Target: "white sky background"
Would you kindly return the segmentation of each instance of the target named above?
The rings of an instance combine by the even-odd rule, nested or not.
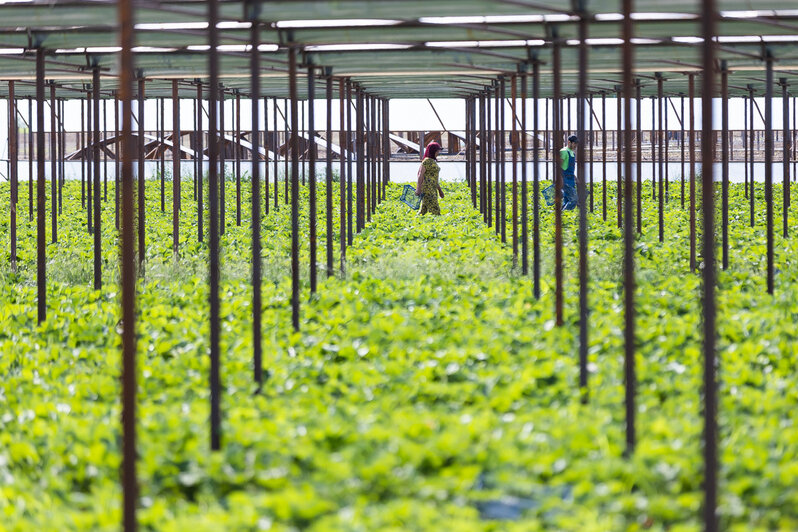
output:
[[[395,131],[438,131],[444,129],[426,99],[408,99],[390,101],[390,130]],[[440,99],[431,100],[447,130],[462,131],[465,126],[465,103],[461,100]],[[601,98],[593,98],[594,109],[599,121],[611,130],[617,129],[616,112],[617,104],[615,98],[606,98],[606,124],[601,112]],[[70,100],[65,105],[66,131],[80,131],[80,101]],[[744,129],[743,99],[731,99],[729,103],[729,127],[735,130]],[[194,104],[193,100],[181,100],[181,127],[184,131],[194,129]],[[8,108],[7,101],[3,101],[0,111],[0,151],[5,159],[7,152],[7,138]],[[156,130],[156,110],[159,104],[155,101],[146,101],[145,106],[145,129],[149,131]],[[326,126],[326,102],[322,100],[315,103],[315,118],[317,130],[324,130]],[[645,98],[642,103],[643,130],[650,130],[652,125],[651,98]],[[782,98],[773,98],[773,127],[777,130],[782,129]],[[241,99],[242,130],[249,130],[251,109],[249,101]],[[233,128],[233,101],[229,100],[225,104],[225,122],[228,132]],[[677,115],[671,106],[667,105],[669,129],[676,130],[680,128]],[[165,129],[170,132],[172,126],[171,99],[165,101]],[[113,99],[107,102],[107,127],[111,133],[114,129]],[[339,130],[339,102],[334,99],[332,129]],[[715,129],[721,129],[720,100],[715,100]],[[18,104],[22,119],[28,120],[28,109],[27,100],[20,100]],[[695,100],[696,113],[695,122],[696,130],[701,128],[700,100]],[[527,100],[527,128],[532,129],[532,100]],[[576,101],[571,99],[572,130],[576,129]],[[50,130],[50,108],[45,104],[45,130]],[[268,112],[268,128],[273,129],[273,106],[270,101]],[[506,129],[512,129],[509,102],[506,106]],[[544,102],[540,101],[539,126],[544,127]],[[764,129],[763,123],[755,109],[754,128]],[[680,111],[680,99],[672,98],[676,111]],[[764,98],[758,98],[757,102],[764,115]],[[283,125],[282,115],[278,113],[278,128],[282,131]],[[792,122],[792,100],[790,100],[790,122]],[[685,111],[689,112],[688,100],[685,98]],[[278,101],[281,112],[283,107],[283,99]],[[25,128],[24,122],[20,119],[20,127]],[[207,118],[202,126],[207,130]],[[599,126],[594,121],[594,128],[598,130]],[[134,114],[137,105],[134,101]],[[138,127],[134,121],[134,129]]]

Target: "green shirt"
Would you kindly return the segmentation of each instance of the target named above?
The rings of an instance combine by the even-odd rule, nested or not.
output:
[[[569,165],[569,156],[575,156],[575,152],[566,146],[562,148],[560,152],[561,158],[561,170],[567,170]]]

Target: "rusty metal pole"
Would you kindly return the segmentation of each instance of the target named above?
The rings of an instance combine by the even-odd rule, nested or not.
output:
[[[85,152],[86,162],[86,203],[85,205],[87,221],[87,229],[90,235],[93,231],[93,222],[92,209],[93,203],[92,199],[93,189],[93,180],[92,176],[93,160],[93,150],[91,146],[92,132],[92,117],[91,90],[86,90],[86,146]]]
[[[555,198],[555,262],[554,266],[555,278],[555,319],[557,327],[563,325],[563,252],[562,229],[562,196],[563,178],[560,166],[560,145],[562,141],[560,104],[561,100],[561,43],[557,34],[556,26],[552,31],[553,42],[552,53],[553,88],[553,118],[554,140],[552,155],[553,163]]]
[[[642,173],[642,111],[641,82],[635,79],[636,99],[636,113],[635,117],[636,127],[636,155],[635,159],[636,163],[637,182],[636,189],[636,214],[637,232],[642,235],[642,190],[643,186]]]
[[[521,178],[522,182],[521,199],[521,204],[522,228],[521,232],[522,254],[522,274],[527,276],[529,271],[528,258],[528,186],[527,163],[527,119],[526,115],[527,111],[527,72],[526,65],[524,71],[521,77],[521,131]],[[533,145],[533,149],[537,147]]]
[[[717,432],[717,385],[716,378],[717,364],[715,348],[715,254],[713,148],[711,141],[713,120],[713,97],[715,93],[715,41],[718,13],[715,0],[704,0],[701,21],[703,42],[702,111],[702,169],[703,253],[704,262],[703,277],[703,286],[704,384],[704,489],[705,495],[703,511],[704,517],[704,531],[709,532],[717,532],[719,528],[717,506],[717,473],[718,467]]]
[[[290,202],[289,183],[289,152],[291,145],[291,139],[289,135],[289,107],[287,99],[283,99],[284,119],[284,178],[284,202],[287,206]]]
[[[178,80],[172,79],[172,137],[173,191],[172,205],[173,239],[173,255],[176,260],[179,255],[179,217],[181,192],[180,145],[180,116]]]
[[[590,204],[589,209],[592,214],[594,211],[594,141],[593,118],[592,112],[593,108],[593,97],[592,93],[589,97],[589,108],[591,112],[588,117],[589,141],[589,177],[590,183],[589,192]]]
[[[133,41],[134,37],[132,0],[118,0],[117,7],[120,42],[119,98],[122,105],[122,136],[117,153],[121,155],[121,219],[120,252],[122,352],[122,465],[121,470],[123,499],[122,520],[123,532],[135,532],[137,528],[136,509],[138,501],[138,489],[136,471],[136,398],[137,376],[136,353],[136,310],[135,215],[132,159],[135,151],[132,130]]]
[[[669,203],[670,192],[669,183],[669,144],[668,117],[669,113],[668,108],[668,104],[670,100],[667,96],[661,105],[664,107],[663,116],[663,123],[661,126],[664,131],[664,161],[662,164],[664,165],[665,195],[664,200],[666,204]]]
[[[333,263],[334,259],[333,254],[333,197],[334,193],[333,186],[333,178],[332,163],[333,159],[332,142],[332,111],[333,79],[331,75],[331,69],[328,68],[326,72],[326,91],[325,95],[326,103],[326,177],[325,187],[326,213],[326,272],[329,279],[333,274]]]
[[[789,226],[788,211],[790,204],[790,189],[789,154],[790,150],[789,135],[789,112],[788,83],[786,77],[779,80],[782,87],[782,99],[783,115],[782,119],[783,125],[782,131],[783,139],[783,164],[783,237],[787,239]]]
[[[695,138],[695,103],[694,80],[694,74],[688,74],[688,96],[690,112],[690,122],[689,132],[690,140],[689,144],[690,164],[690,270],[694,272],[697,266],[696,257],[696,212],[695,208],[696,196],[696,170],[695,165],[696,161]]]
[[[198,201],[197,195],[198,181],[201,170],[201,160],[199,157],[200,152],[198,148],[199,144],[199,101],[191,98],[193,111],[192,114],[192,130],[190,136],[190,147],[193,151],[192,159],[193,171],[193,194],[192,198],[195,202]]]
[[[602,136],[602,220],[606,223],[607,215],[607,131],[606,108],[606,94],[602,93]]]
[[[263,144],[265,153],[264,156],[264,169],[263,178],[265,190],[264,191],[264,206],[266,215],[270,214],[270,197],[271,193],[269,179],[270,181],[269,168],[269,146],[268,113],[268,99],[265,95],[262,100],[263,112]]]
[[[58,239],[57,226],[58,215],[57,212],[57,194],[57,166],[56,143],[56,113],[55,109],[56,105],[56,89],[54,81],[50,80],[50,133],[49,137],[50,143],[49,155],[50,159],[51,197],[51,233],[52,243],[56,243]],[[99,175],[95,181],[95,197],[99,195],[99,189],[96,185],[98,183]],[[95,149],[94,154],[99,155]],[[99,122],[95,120],[95,125]],[[98,138],[96,134],[94,138]],[[95,167],[99,170],[98,166]]]
[[[36,48],[36,104],[37,116],[36,121],[37,153],[37,298],[38,324],[46,319],[47,302],[46,297],[45,218],[45,146],[44,123],[45,75],[44,48]]]
[[[371,185],[373,181],[371,159],[373,158],[372,149],[372,141],[371,118],[372,110],[370,104],[372,99],[364,93],[360,101],[363,106],[363,120],[365,131],[363,132],[364,152],[364,205],[365,217],[364,224],[371,221],[372,201],[372,189]]]
[[[662,175],[657,175],[658,168],[657,161],[657,144],[658,140],[657,133],[657,105],[656,107],[657,98],[651,97],[651,104],[652,121],[651,128],[651,156],[652,178],[652,199],[657,200],[657,189],[658,181],[661,181]],[[659,117],[661,123],[661,113]],[[659,84],[659,77],[658,79],[658,86]],[[659,75],[661,73],[655,73]]]
[[[234,157],[234,164],[236,176],[236,225],[241,226],[241,138],[241,109],[240,92],[236,89],[234,102],[235,108],[235,130]]]
[[[386,197],[387,183],[391,182],[390,173],[390,156],[391,152],[390,145],[390,125],[389,112],[390,108],[388,99],[384,99],[382,105],[383,109],[382,113],[383,139],[383,198],[385,201]]]
[[[353,172],[353,158],[354,148],[352,144],[352,84],[351,79],[347,79],[346,84],[346,122],[347,126],[346,133],[346,142],[348,155],[346,166],[347,166],[346,173],[347,181],[346,186],[347,206],[346,210],[347,214],[347,245],[351,246],[353,242],[354,227],[353,218],[354,214],[353,195],[353,182],[352,178]]]
[[[92,70],[93,104],[93,112],[92,112],[94,124],[93,129],[93,167],[94,195],[93,197],[94,215],[94,290],[100,290],[102,286],[102,278],[101,217],[100,178],[100,104],[100,80],[99,67],[95,65]]]
[[[483,216],[484,223],[488,222],[488,216],[487,212],[489,207],[486,202],[487,192],[487,182],[486,177],[487,173],[486,154],[487,147],[485,119],[486,121],[486,105],[485,92],[479,94],[479,130],[478,134],[480,141],[479,152],[480,198],[480,210]]]
[[[539,106],[540,96],[539,91],[540,63],[536,58],[533,62],[532,83],[533,115],[533,231],[533,289],[535,298],[540,300],[540,206],[539,201],[540,189],[540,175],[539,160],[540,154],[539,137],[540,133],[539,128]],[[549,164],[544,164],[547,168]]]
[[[754,111],[755,104],[754,95],[754,90],[752,85],[748,85],[749,97],[751,103],[749,107],[749,122],[751,130],[750,151],[750,175],[749,198],[750,220],[750,227],[754,228],[755,224],[754,212],[755,210],[755,195],[756,191],[755,182],[755,147]]]
[[[117,230],[120,230],[120,179],[121,167],[120,169],[122,140],[120,137],[120,109],[119,90],[114,90],[114,110],[115,144],[116,148],[114,158],[115,199],[115,226]]]
[[[308,91],[307,110],[309,149],[308,159],[309,163],[308,174],[309,196],[309,229],[310,251],[310,273],[309,277],[311,295],[317,291],[317,210],[316,185],[316,142],[314,98],[315,94],[315,75],[313,67],[309,65],[307,75],[307,87]]]
[[[729,255],[728,222],[728,199],[729,177],[729,146],[728,137],[729,123],[728,114],[729,110],[728,81],[728,69],[726,60],[721,60],[721,66],[721,135],[722,181],[721,185],[722,203],[722,217],[721,221],[722,229],[722,266],[723,270],[728,269]]]
[[[503,77],[500,77],[496,87],[495,100],[495,123],[496,127],[495,144],[495,150],[496,154],[495,159],[496,166],[495,171],[496,198],[495,199],[495,225],[496,233],[502,237],[502,242],[506,242],[506,239],[502,232],[504,226],[504,222],[502,210],[504,194],[503,192],[504,182],[504,149],[503,138],[504,132],[503,111],[504,107],[503,102],[504,95],[503,88]]]
[[[349,150],[346,144],[346,131],[345,122],[346,118],[345,107],[345,79],[340,77],[338,85],[339,107],[339,144],[341,152],[339,159],[339,183],[340,187],[339,198],[339,212],[340,218],[339,222],[340,240],[340,267],[341,275],[345,274],[345,263],[347,239],[347,217],[346,194],[347,172],[345,161],[349,159]]]
[[[291,121],[291,178],[292,183],[291,192],[291,261],[292,283],[292,322],[294,331],[299,331],[300,325],[300,307],[299,294],[300,286],[299,253],[299,163],[298,134],[299,128],[297,106],[297,70],[296,47],[290,46],[288,52],[289,86]]]
[[[62,213],[63,201],[64,172],[63,161],[64,156],[63,119],[63,100],[57,100],[57,107],[58,111],[57,120],[57,148],[56,152],[58,183],[58,211],[59,217]],[[106,172],[105,198],[107,201],[107,170]]]
[[[506,179],[506,81],[503,75],[500,79],[500,93],[497,102],[499,108],[500,126],[500,132],[499,147],[500,153],[499,160],[501,176],[501,184],[500,188],[501,194],[501,207],[500,211],[501,219],[501,242],[506,243],[506,227],[507,223],[506,208],[506,198],[507,194]]]
[[[218,117],[219,77],[218,40],[218,0],[208,0],[208,39],[209,43],[208,62],[209,83],[208,87],[209,109],[209,240],[209,294],[210,362],[209,383],[210,393],[210,448],[215,451],[221,449],[221,416],[220,397],[221,393],[220,372],[220,309],[219,286],[220,275],[219,262],[219,235],[220,231],[218,173],[219,152]]]
[[[356,90],[356,151],[357,172],[356,205],[357,212],[356,223],[356,231],[359,235],[365,224],[365,179],[364,152],[363,148],[364,140],[363,136],[364,120],[364,101],[362,89],[358,88]]]
[[[9,156],[10,208],[9,218],[10,228],[10,257],[11,269],[15,272],[17,268],[17,255],[16,251],[17,245],[17,226],[16,217],[18,197],[18,163],[17,159],[18,155],[17,151],[18,145],[17,135],[18,131],[17,118],[17,106],[15,98],[15,85],[13,80],[8,82],[8,150]]]
[[[141,76],[138,80],[137,106],[138,122],[138,134],[137,151],[138,159],[137,163],[138,173],[137,178],[138,192],[137,196],[138,204],[138,243],[139,275],[144,275],[145,260],[146,254],[145,229],[145,179],[144,126],[144,109],[145,81]]]
[[[766,48],[765,53],[766,76],[765,99],[765,190],[767,234],[767,292],[772,295],[774,291],[774,250],[773,227],[773,179],[772,174],[774,143],[772,124],[773,58],[771,51]]]
[[[512,153],[511,157],[512,161],[512,233],[513,255],[513,267],[517,269],[518,263],[519,240],[518,237],[518,157],[517,149],[518,139],[518,134],[516,118],[517,114],[517,75],[511,76],[511,116],[512,128],[511,149]]]
[[[165,138],[165,98],[155,99],[156,109],[156,124],[159,129],[158,134],[159,139],[157,148],[159,159],[160,179],[161,213],[165,212],[165,156],[166,146],[164,142]],[[173,137],[172,141],[174,145],[175,140]]]
[[[681,155],[680,159],[681,167],[681,208],[684,209],[685,203],[685,116],[684,97],[683,93],[680,97],[680,105],[681,103],[680,112],[681,116],[680,117],[680,141]],[[746,187],[747,185],[747,175],[746,177]]]
[[[617,217],[617,224],[620,229],[622,226],[623,204],[622,167],[622,161],[621,144],[620,140],[622,132],[622,100],[621,96],[622,86],[616,86],[617,112],[616,153],[617,181],[616,191]]]
[[[253,376],[259,390],[263,380],[262,363],[262,325],[261,238],[260,160],[260,139],[259,116],[260,86],[260,69],[259,44],[260,40],[258,19],[260,12],[260,0],[248,0],[245,4],[246,18],[251,22],[250,35],[250,81],[251,103],[251,158],[252,164],[251,175],[252,179],[251,200],[252,248],[252,280],[253,294],[252,299],[253,337]],[[240,98],[237,94],[237,122],[239,129],[236,139],[240,139]],[[266,205],[268,209],[268,199]]]
[[[658,138],[658,154],[657,158],[658,176],[658,225],[659,233],[658,235],[660,243],[664,242],[664,198],[665,194],[664,185],[664,143],[662,138],[663,128],[663,112],[664,104],[663,88],[664,80],[661,74],[657,72],[657,109],[658,113],[656,134]],[[654,152],[652,145],[652,155]]]
[[[203,148],[204,141],[203,137],[202,114],[202,104],[203,100],[202,93],[202,84],[197,82],[197,110],[198,138],[195,157],[198,157],[197,192],[197,221],[198,241],[203,243],[204,237],[204,187]]]
[[[220,235],[224,235],[226,230],[226,147],[227,145],[225,137],[225,95],[224,88],[220,82],[218,91],[219,98],[218,102],[219,108],[218,140],[219,146],[219,185],[220,189],[219,194],[219,211]]]
[[[29,221],[33,222],[33,205],[34,195],[33,191],[34,161],[35,150],[33,133],[34,129],[33,108],[33,99],[28,97],[28,145],[29,149],[28,158],[28,167],[29,175],[28,184],[29,216]],[[81,160],[81,208],[85,208],[85,166]],[[81,150],[85,147],[82,142],[83,138],[83,103],[81,99],[81,132],[80,136],[81,142]]]
[[[102,135],[103,147],[102,151],[103,173],[103,201],[107,202],[108,184],[108,167],[107,135],[108,130],[107,123],[107,98],[102,99],[102,123],[103,121],[102,130]]]
[[[632,193],[632,155],[628,152],[624,160],[625,186],[623,191],[624,195],[624,268],[624,343],[625,347],[624,366],[626,425],[626,441],[625,456],[633,455],[636,444],[636,400],[635,339],[635,314],[634,239]],[[633,0],[622,0],[623,19],[622,32],[624,41],[622,50],[624,111],[624,139],[618,139],[623,148],[631,152],[632,118],[631,100],[634,96],[632,31],[633,25],[631,16]]]
[[[588,398],[588,384],[589,308],[588,294],[589,290],[588,263],[588,251],[587,196],[587,190],[585,176],[585,144],[587,89],[588,63],[588,15],[584,8],[579,13],[579,55],[578,94],[576,99],[579,108],[576,114],[578,137],[577,153],[578,177],[577,185],[579,212],[579,304],[580,311],[579,344],[580,373],[579,380],[581,402],[586,405]]]
[[[487,90],[485,105],[486,118],[485,139],[484,141],[486,165],[486,201],[487,223],[488,227],[492,227],[493,220],[493,204],[492,195],[493,191],[492,174],[493,166],[492,162],[493,156],[493,128],[491,108],[492,106],[492,94],[493,82]]]
[[[744,160],[744,190],[745,198],[748,198],[749,192],[749,163],[748,140],[748,108],[749,104],[747,96],[743,96],[744,110],[744,128],[742,138],[743,142]]]
[[[279,212],[279,185],[278,181],[279,177],[278,173],[279,155],[279,140],[278,117],[279,112],[277,100],[275,97],[273,100],[273,129],[272,133],[274,158],[273,164],[274,184],[274,210]]]

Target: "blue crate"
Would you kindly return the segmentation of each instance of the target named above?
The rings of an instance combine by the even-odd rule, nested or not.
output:
[[[418,210],[420,207],[422,196],[416,196],[416,191],[414,187],[410,185],[405,185],[402,193],[400,197],[400,201],[404,203],[414,210]]]
[[[550,185],[543,190],[542,193],[546,203],[549,206],[553,206],[555,203],[555,190],[554,185]]]

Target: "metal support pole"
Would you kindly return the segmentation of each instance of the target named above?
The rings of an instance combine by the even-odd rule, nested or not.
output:
[[[240,93],[236,91],[234,103],[235,107],[235,134],[234,155],[234,161],[236,177],[236,225],[241,226],[241,138],[241,106]]]
[[[120,231],[120,185],[121,162],[122,150],[122,138],[120,138],[120,107],[119,92],[117,89],[114,93],[114,124],[115,130],[116,148],[114,160],[115,196],[115,228]]]
[[[253,319],[253,376],[259,390],[263,380],[262,369],[262,329],[261,236],[260,169],[260,140],[259,117],[260,85],[260,60],[258,47],[260,42],[258,18],[260,10],[260,0],[250,0],[245,3],[245,8],[247,12],[247,19],[251,21],[250,36],[251,45],[250,52],[251,129],[252,133],[251,139],[252,183],[251,197],[252,251],[252,273],[253,301],[252,315]],[[240,95],[237,95],[237,138],[240,143]],[[240,145],[236,144],[237,154]],[[240,165],[237,170],[240,178]]]
[[[704,0],[701,21],[703,42],[702,111],[702,171],[703,253],[704,263],[703,274],[704,376],[704,497],[704,532],[718,532],[717,491],[717,473],[718,467],[717,444],[717,392],[716,373],[717,365],[715,349],[715,256],[713,147],[711,142],[713,118],[713,96],[715,96],[715,41],[717,20],[719,15],[716,8],[716,0]]]
[[[641,81],[638,79],[635,80],[636,100],[636,112],[635,116],[636,128],[636,162],[637,184],[635,193],[636,197],[636,214],[637,232],[642,235],[642,190],[643,186],[642,177],[642,113]],[[652,115],[652,120],[655,118]]]
[[[353,182],[352,178],[353,170],[353,165],[352,161],[354,150],[352,144],[352,83],[350,79],[346,79],[346,142],[348,155],[346,165],[346,186],[347,206],[346,210],[347,216],[347,245],[351,246],[353,241],[354,226],[353,221],[354,210],[353,207]]]
[[[579,13],[579,57],[578,94],[576,100],[579,107],[576,116],[578,133],[577,156],[578,174],[577,186],[579,210],[579,305],[580,312],[579,343],[579,359],[580,373],[579,380],[581,402],[586,404],[588,397],[588,375],[589,321],[588,282],[588,233],[586,200],[587,190],[585,178],[585,142],[587,90],[588,60],[588,22],[587,13],[583,11]]]
[[[501,175],[501,239],[504,244],[506,241],[506,224],[507,220],[506,211],[506,197],[507,193],[506,180],[506,115],[506,108],[505,104],[506,98],[506,81],[504,77],[500,77],[500,96],[497,101],[500,111],[500,139],[499,143],[500,155],[499,159]]]
[[[56,137],[56,89],[55,84],[51,79],[50,84],[50,133],[49,137],[50,143],[49,158],[50,156],[51,200],[51,233],[52,243],[56,243],[58,239],[57,226],[58,215],[57,210],[58,200],[57,202],[58,192]],[[95,196],[99,196],[99,189],[97,185],[100,176],[96,176],[95,183]],[[96,131],[99,127],[99,121],[95,119],[95,142],[99,141]],[[95,156],[99,156],[99,152],[95,149],[96,145],[93,149]],[[99,166],[95,164],[95,169],[99,172]],[[95,112],[98,107],[95,102]]]
[[[606,108],[606,94],[602,93],[601,97],[602,105],[602,122],[603,126],[602,131],[602,220],[606,223],[607,215],[607,131]]]
[[[636,444],[636,402],[635,397],[636,389],[635,352],[635,314],[634,239],[632,195],[632,160],[630,152],[624,159],[626,185],[623,190],[624,194],[624,319],[625,323],[624,338],[625,349],[624,364],[626,425],[626,444],[625,453],[627,457],[633,454]],[[631,102],[634,93],[633,74],[632,18],[631,17],[633,0],[622,0],[623,23],[622,30],[623,40],[622,57],[624,82],[623,86],[624,106],[624,136],[622,144],[624,149],[631,151],[632,120],[631,115]],[[621,142],[619,134],[618,142],[620,148]]]
[[[750,103],[749,110],[749,122],[751,130],[750,149],[750,175],[749,198],[750,222],[750,227],[754,228],[755,224],[754,212],[755,208],[755,195],[756,191],[755,182],[755,147],[754,109],[755,105],[753,85],[748,85]]]
[[[527,109],[526,105],[527,101],[527,74],[525,70],[521,77],[521,129],[520,133],[521,139],[521,178],[522,182],[521,199],[521,220],[522,274],[526,276],[529,270],[528,259],[528,187],[527,164]],[[534,150],[537,145],[533,145]]]
[[[46,293],[45,218],[45,145],[44,124],[45,72],[44,49],[36,48],[36,105],[37,115],[36,119],[37,157],[37,295],[38,323],[43,322],[46,318],[46,310],[47,306]]]
[[[680,159],[681,167],[681,208],[684,209],[685,203],[685,115],[684,98],[683,94],[680,98],[680,125],[681,129],[680,134],[680,141],[681,155]],[[747,185],[747,175],[746,177],[746,187]]]
[[[209,104],[209,250],[210,360],[209,382],[210,394],[210,448],[215,451],[221,449],[221,418],[220,397],[221,393],[220,372],[220,309],[219,286],[220,273],[219,264],[219,190],[218,185],[219,139],[218,130],[219,126],[217,101],[219,96],[219,87],[218,78],[219,74],[218,43],[218,0],[208,0],[208,20]]]
[[[383,142],[383,199],[386,199],[386,185],[391,181],[390,174],[390,156],[391,152],[390,145],[390,131],[389,127],[390,123],[390,116],[389,112],[390,108],[388,99],[384,99],[382,103],[383,112],[382,110]]]
[[[138,248],[139,274],[144,275],[144,271],[146,253],[145,232],[145,179],[144,126],[144,110],[145,80],[139,77],[138,84],[137,105],[138,123],[137,156],[138,154],[137,167],[137,178],[138,192],[137,196],[138,208]]]
[[[540,299],[540,210],[539,199],[540,195],[539,140],[539,104],[540,100],[539,89],[540,64],[536,59],[533,63],[532,79],[533,119],[533,232],[533,291],[536,299]],[[548,168],[548,164],[543,165]]]
[[[18,143],[17,136],[18,132],[17,117],[17,106],[15,98],[15,84],[13,80],[8,82],[8,143],[9,165],[10,196],[9,207],[10,239],[10,258],[11,270],[15,272],[17,268],[17,224],[16,217],[18,197]]]
[[[100,99],[100,82],[99,67],[95,66],[92,70],[93,79],[92,83],[93,91],[93,121],[94,119],[92,148],[93,154],[93,168],[94,194],[93,198],[94,216],[94,290],[100,290],[102,286],[102,268],[101,263],[102,259],[101,240],[101,209],[100,186],[100,107],[99,103]],[[55,181],[53,181],[53,192],[55,195]]]
[[[299,130],[297,104],[297,71],[296,48],[291,46],[288,51],[289,85],[291,120],[291,175],[292,179],[291,196],[291,261],[292,283],[292,323],[295,331],[299,331],[300,323],[300,310],[299,291],[300,287],[299,254],[299,164],[298,135]]]
[[[273,100],[273,128],[272,137],[274,140],[273,150],[274,154],[273,170],[274,176],[274,210],[279,211],[279,194],[278,173],[279,151],[279,140],[278,117],[279,111],[276,97]]]
[[[269,181],[270,177],[269,172],[269,136],[268,123],[268,98],[264,96],[262,100],[263,110],[263,144],[265,149],[264,160],[265,158],[263,179],[265,188],[264,199],[264,206],[266,215],[270,214],[270,186]]]
[[[788,87],[787,78],[781,78],[783,111],[783,127],[782,131],[783,139],[783,230],[783,237],[787,239],[789,226],[788,211],[790,204],[790,187],[789,154],[790,150],[789,135],[789,110]]]
[[[93,148],[91,147],[92,131],[92,115],[91,90],[86,91],[86,148],[85,152],[86,162],[86,202],[85,206],[87,219],[87,228],[90,235],[93,231],[93,214],[92,216],[93,203],[92,199],[93,195],[93,180],[92,176],[93,162]]]
[[[29,178],[28,182],[29,216],[29,221],[33,222],[33,207],[34,195],[33,190],[34,168],[34,158],[36,154],[34,143],[34,138],[33,99],[29,98],[28,101],[28,148],[29,146],[28,161]],[[85,166],[81,160],[81,208],[85,208]],[[81,149],[85,148],[83,141],[83,126],[84,122],[83,113],[83,103],[81,100],[81,131],[80,135],[81,143]]]
[[[365,224],[365,169],[364,160],[365,156],[363,147],[364,143],[364,97],[362,89],[358,88],[356,91],[356,151],[357,172],[356,207],[357,211],[356,226],[356,231],[359,235]]]
[[[333,158],[332,143],[332,111],[333,79],[328,71],[326,79],[326,92],[325,96],[326,102],[326,176],[325,189],[326,211],[326,270],[328,279],[333,275],[333,208],[333,179],[332,162]]]
[[[773,269],[774,261],[773,216],[773,179],[772,174],[774,142],[772,126],[772,116],[773,56],[768,48],[765,53],[766,76],[765,99],[765,190],[767,237],[767,292],[772,295],[774,291],[774,273]]]
[[[517,124],[515,119],[517,115],[517,76],[511,76],[511,111],[512,133],[511,147],[512,169],[512,233],[513,255],[513,267],[516,268],[518,264],[518,253],[519,249],[518,232],[518,164],[517,142],[518,136]]]
[[[134,36],[132,0],[119,0],[117,4],[118,24],[121,48],[119,68],[119,97],[121,101],[122,137],[118,144],[117,159],[121,156],[121,196],[120,273],[121,281],[122,373],[121,377],[122,391],[122,463],[121,470],[123,499],[122,520],[123,532],[135,532],[137,528],[136,509],[138,502],[138,489],[136,471],[136,393],[137,381],[136,346],[136,272],[135,249],[136,242],[134,222],[135,212],[132,160],[135,150],[132,134],[132,124],[133,44]]]
[[[689,144],[690,162],[690,270],[694,272],[697,266],[696,257],[696,212],[695,208],[696,196],[696,170],[695,165],[696,161],[695,140],[695,107],[694,74],[688,74],[688,87],[690,115],[690,122],[689,132],[690,140]]]
[[[197,82],[197,108],[198,140],[196,150],[196,156],[198,160],[197,189],[197,219],[198,241],[203,243],[204,237],[204,180],[203,157],[203,146],[204,142],[202,120],[203,111],[202,110],[203,94],[202,84]]]
[[[165,156],[166,146],[164,142],[165,138],[165,98],[155,99],[156,106],[156,124],[159,129],[158,133],[159,141],[158,152],[159,158],[160,178],[161,212],[165,212]],[[174,145],[175,140],[174,137],[172,140]]]
[[[172,79],[172,132],[173,196],[172,200],[173,244],[173,255],[176,260],[179,255],[179,217],[181,193],[180,144],[180,126],[179,122],[180,118],[178,80]]]
[[[744,156],[744,190],[745,198],[748,198],[749,192],[749,162],[748,139],[749,135],[748,126],[748,110],[749,104],[747,96],[743,96],[744,110],[744,130],[742,135]]]
[[[622,125],[623,121],[622,116],[622,107],[621,86],[616,86],[617,112],[616,152],[617,184],[616,190],[617,218],[617,224],[620,229],[622,226],[623,205],[622,166],[622,158],[621,143]]]
[[[723,270],[728,269],[729,255],[728,224],[728,199],[729,177],[729,149],[728,137],[729,123],[728,114],[729,110],[728,91],[728,70],[726,60],[721,60],[721,139],[722,147],[721,151],[722,163],[722,182],[721,186],[722,202],[722,266]]]
[[[284,145],[285,149],[284,156],[284,202],[287,206],[290,200],[289,185],[289,150],[292,144],[289,134],[289,126],[288,122],[289,118],[289,107],[287,99],[283,99],[284,119]]]
[[[316,230],[317,218],[316,177],[316,166],[315,123],[314,102],[315,82],[314,71],[312,67],[308,67],[307,79],[308,89],[308,108],[307,115],[308,121],[309,155],[308,181],[309,185],[309,229],[310,251],[310,273],[309,277],[311,295],[317,291],[317,228]]]
[[[561,326],[563,322],[563,255],[562,226],[563,178],[560,166],[560,145],[562,141],[560,104],[561,100],[561,43],[557,35],[553,35],[552,60],[553,82],[553,118],[554,140],[552,156],[553,162],[555,197],[555,262],[554,266],[555,276],[555,320],[557,326]]]
[[[345,123],[346,119],[345,106],[345,80],[341,77],[338,84],[339,106],[339,143],[341,150],[341,154],[339,160],[339,181],[340,185],[339,202],[339,210],[340,218],[339,222],[340,240],[340,265],[341,275],[345,274],[345,264],[347,240],[347,215],[346,196],[347,168],[344,160],[349,160],[349,149],[346,142],[346,128]]]
[[[663,117],[664,105],[663,86],[664,80],[662,76],[658,74],[657,79],[657,109],[658,113],[657,124],[658,150],[657,164],[658,168],[658,216],[659,242],[664,242],[664,198],[665,194],[664,185],[664,144],[662,136],[663,134]],[[653,153],[653,145],[652,147],[652,155]]]
[[[220,235],[224,235],[226,230],[226,150],[225,127],[225,99],[224,88],[220,83],[219,90],[219,125],[218,123],[219,130],[217,142],[219,143],[219,199]]]

